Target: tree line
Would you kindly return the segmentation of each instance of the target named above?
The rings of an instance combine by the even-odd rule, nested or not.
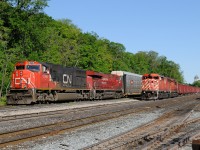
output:
[[[43,10],[48,4],[48,0],[1,0],[0,3],[0,77],[0,95],[4,95],[9,87],[10,75],[14,68],[14,64],[18,61],[29,60],[33,60],[41,62],[48,62],[56,64],[60,64],[66,66],[73,66],[88,70],[93,70],[105,73],[109,73],[113,70],[120,70],[132,72],[137,74],[154,73],[158,73],[162,75],[176,79],[180,83],[184,83],[184,77],[179,65],[172,61],[168,60],[166,56],[161,56],[155,51],[140,51],[134,54],[127,51],[124,45],[120,43],[113,42],[107,39],[99,37],[95,32],[87,33],[82,32],[82,30],[72,23],[72,21],[67,19],[59,20],[55,20],[43,12]]]

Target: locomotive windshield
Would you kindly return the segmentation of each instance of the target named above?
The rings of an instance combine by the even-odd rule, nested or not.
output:
[[[150,76],[144,76],[142,77],[143,81],[145,79],[159,79],[159,76],[152,76],[148,75]]]
[[[147,78],[152,79],[159,79],[159,77],[157,76],[150,76]]]
[[[31,71],[38,72],[40,71],[40,65],[27,65],[26,68]]]
[[[24,70],[25,68],[25,66],[23,65],[19,66],[16,66],[16,70]]]

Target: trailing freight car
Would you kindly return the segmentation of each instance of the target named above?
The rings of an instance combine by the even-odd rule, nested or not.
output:
[[[95,99],[114,98],[118,98],[122,96],[122,82],[120,77],[116,75],[107,74],[99,73],[92,71],[86,71],[78,68],[70,67],[66,67],[49,63],[41,63],[34,61],[26,61],[20,62],[15,64],[15,69],[12,74],[11,81],[11,86],[8,94],[7,95],[7,104],[20,104],[43,103],[55,101],[61,101],[81,99]]]
[[[198,87],[196,87],[184,84],[178,84],[178,91],[179,95],[193,94],[198,93],[200,92],[200,88]]]
[[[124,96],[137,96],[139,95],[140,97],[142,90],[142,84],[141,86],[142,75],[137,74],[123,71],[112,71],[111,74],[117,75],[121,77],[123,81],[123,90]]]

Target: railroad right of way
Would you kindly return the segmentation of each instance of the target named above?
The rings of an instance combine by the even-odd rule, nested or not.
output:
[[[136,102],[132,101],[128,102],[111,104],[107,105],[100,105],[82,108],[69,110],[61,110],[64,112],[51,112],[41,115],[36,116],[32,114],[33,116],[27,114],[26,118],[16,117],[16,119],[12,118],[11,120],[7,119],[1,120],[0,125],[0,146],[3,147],[13,144],[18,144],[22,142],[29,141],[35,139],[41,138],[42,136],[46,136],[46,137],[58,134],[84,126],[93,124],[95,123],[117,118],[123,116],[130,114],[136,114],[139,112],[145,112],[147,113],[157,109],[163,108],[163,111],[169,111],[170,109],[174,110],[175,109],[179,109],[182,104],[192,104],[198,101],[194,98],[198,96],[194,94],[193,98],[194,100],[188,101],[188,97],[182,97],[171,99],[159,101],[141,102]]]

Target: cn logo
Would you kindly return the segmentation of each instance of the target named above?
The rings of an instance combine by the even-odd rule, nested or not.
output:
[[[73,84],[72,83],[72,75],[64,74],[63,75],[63,83],[69,85]]]

